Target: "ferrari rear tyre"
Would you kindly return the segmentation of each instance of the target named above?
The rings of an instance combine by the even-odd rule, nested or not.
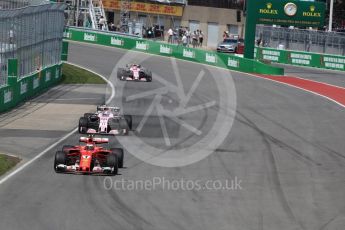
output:
[[[117,155],[118,161],[118,166],[119,168],[123,168],[124,162],[124,154],[123,149],[119,148],[112,148],[110,149],[112,153],[112,154]]]
[[[117,155],[113,154],[111,154],[107,156],[107,166],[113,168],[113,169],[110,173],[110,174],[115,175],[119,174],[118,173],[118,159]]]

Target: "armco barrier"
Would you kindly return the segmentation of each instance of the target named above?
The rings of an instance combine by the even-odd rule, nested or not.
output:
[[[18,63],[16,59],[8,59],[8,85],[4,87],[0,88],[0,112],[3,112],[30,98],[44,91],[50,87],[56,84],[60,81],[61,77],[61,64],[54,65],[41,70],[31,75],[24,78],[18,79],[17,66]]]
[[[336,70],[345,71],[345,57],[343,56],[332,55],[315,53],[284,50],[270,49],[272,48],[255,47],[255,56],[257,60],[274,62],[279,63],[294,65],[313,67]]]
[[[67,40],[83,42],[108,46],[131,50],[141,51],[146,53],[164,56],[173,57],[180,59],[206,64],[243,72],[254,73],[277,75],[283,75],[285,71],[281,68],[275,67],[253,60],[243,58],[232,55],[218,53],[211,51],[207,51],[169,44],[156,42],[138,38],[129,37],[106,33],[84,30],[76,28],[67,28],[64,33],[64,38]]]

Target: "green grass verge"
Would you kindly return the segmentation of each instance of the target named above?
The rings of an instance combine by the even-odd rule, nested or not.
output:
[[[62,79],[61,84],[106,84],[106,83],[103,79],[96,75],[86,70],[64,63],[62,66]]]
[[[18,158],[6,155],[0,154],[0,176],[9,170],[13,167],[18,163],[20,162],[20,159]]]

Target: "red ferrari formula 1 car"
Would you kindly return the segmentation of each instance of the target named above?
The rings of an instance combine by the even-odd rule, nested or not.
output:
[[[62,151],[57,151],[55,155],[54,168],[57,173],[71,173],[94,174],[106,174],[115,175],[118,173],[118,169],[123,167],[124,156],[123,149],[119,148],[114,148],[108,149],[99,145],[104,144],[109,142],[108,138],[96,138],[90,134],[88,137],[80,137],[80,144],[75,146],[69,145],[63,146]]]

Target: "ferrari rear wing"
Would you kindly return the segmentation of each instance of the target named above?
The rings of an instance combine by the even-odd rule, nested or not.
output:
[[[79,141],[81,142],[88,143],[102,144],[109,143],[109,138],[97,138],[90,136],[92,137],[88,136],[90,137],[80,137]]]

